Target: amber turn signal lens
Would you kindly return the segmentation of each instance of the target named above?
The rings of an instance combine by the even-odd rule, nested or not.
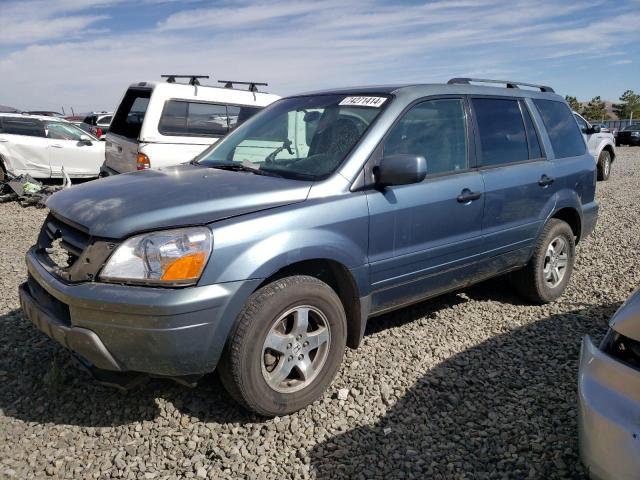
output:
[[[150,169],[150,161],[146,154],[140,153],[139,154],[138,152],[136,161],[137,169],[138,170]]]
[[[191,280],[199,278],[207,256],[202,252],[198,252],[176,259],[167,266],[160,280],[168,281]]]

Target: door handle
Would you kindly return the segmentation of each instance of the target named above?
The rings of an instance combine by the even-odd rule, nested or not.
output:
[[[50,146],[53,148],[63,148],[63,146],[59,144],[51,144]]]
[[[541,187],[545,187],[552,184],[555,180],[545,174],[543,174],[538,182],[538,183]]]
[[[481,193],[479,192],[473,192],[467,188],[466,188],[462,190],[461,194],[457,197],[457,201],[460,203],[468,203],[475,200],[479,199],[481,197]]]

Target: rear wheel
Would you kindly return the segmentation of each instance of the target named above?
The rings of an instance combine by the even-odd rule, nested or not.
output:
[[[606,181],[609,178],[611,170],[611,155],[609,151],[603,150],[600,155],[598,161],[598,180]]]
[[[573,232],[568,224],[561,220],[553,218],[549,220],[542,233],[529,263],[521,270],[514,273],[515,286],[521,295],[528,300],[537,303],[549,303],[556,300],[564,293],[572,272],[575,258],[575,240]]]
[[[261,415],[272,416],[287,414],[303,408],[319,398],[331,382],[341,362],[346,344],[346,316],[339,297],[328,285],[313,277],[305,276],[293,276],[278,280],[256,291],[248,300],[231,334],[219,366],[220,377],[229,394],[247,408]]]

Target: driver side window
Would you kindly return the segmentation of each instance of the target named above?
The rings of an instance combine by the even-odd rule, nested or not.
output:
[[[423,102],[410,109],[392,129],[384,144],[384,156],[399,154],[410,154],[424,156],[427,162],[427,175],[447,173],[469,168],[468,162],[464,107],[462,99],[437,99]]]

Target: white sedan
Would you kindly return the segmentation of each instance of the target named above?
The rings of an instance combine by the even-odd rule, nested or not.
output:
[[[5,179],[7,172],[13,175],[29,174],[34,178],[63,178],[62,167],[70,178],[85,178],[98,177],[100,168],[105,159],[105,144],[92,135],[65,120],[53,117],[21,114],[0,114],[0,181]]]

